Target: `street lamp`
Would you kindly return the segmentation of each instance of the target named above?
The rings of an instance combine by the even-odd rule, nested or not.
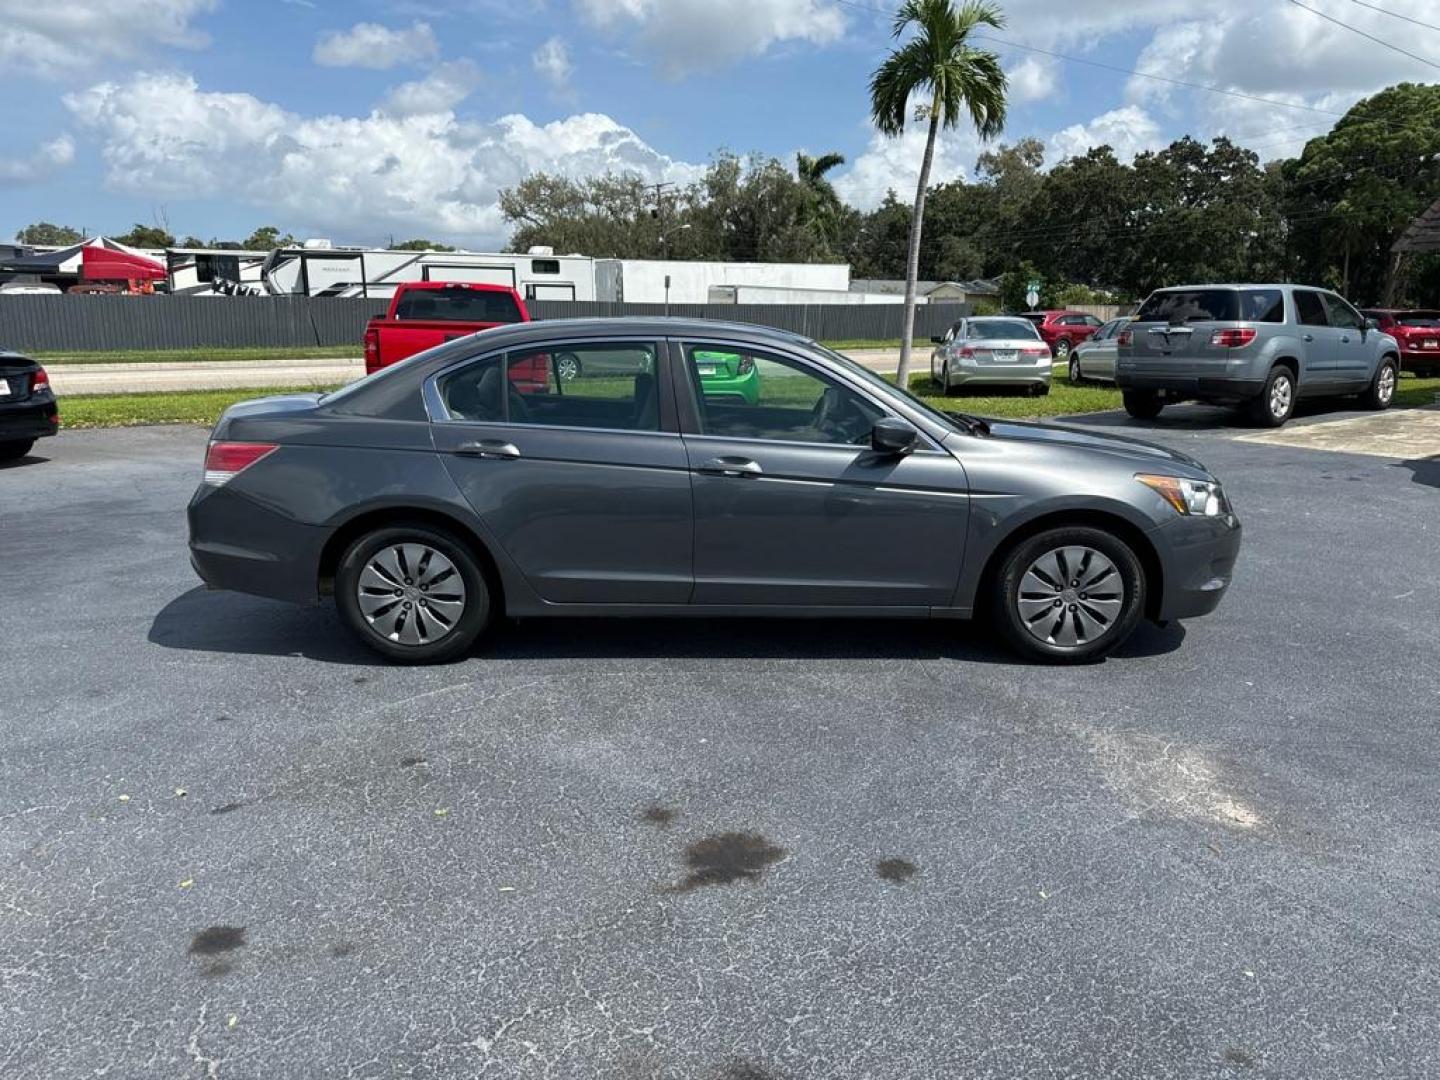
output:
[[[668,260],[669,252],[669,238],[672,234],[690,229],[691,223],[684,223],[662,231],[660,238],[662,249],[662,259]],[[671,276],[668,272],[664,277],[664,287],[665,303],[664,314],[668,317],[670,313],[670,298]]]

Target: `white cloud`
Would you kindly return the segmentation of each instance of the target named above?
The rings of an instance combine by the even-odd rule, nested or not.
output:
[[[452,110],[472,93],[482,81],[479,69],[469,59],[440,64],[422,79],[403,83],[391,90],[381,105],[381,111],[391,116],[403,116],[442,113]]]
[[[1090,148],[1105,145],[1111,146],[1118,160],[1127,161],[1144,150],[1158,149],[1167,144],[1158,124],[1142,107],[1131,104],[1101,114],[1086,124],[1075,124],[1053,134],[1046,145],[1046,164],[1052,166],[1068,158],[1083,156]]]
[[[552,37],[540,45],[531,57],[534,69],[546,79],[556,91],[563,92],[568,90],[571,77],[574,69],[566,43],[558,37]]]
[[[51,4],[34,0],[0,0],[0,70],[11,76],[10,85],[14,90],[15,76],[28,73],[48,77],[70,75],[108,61],[140,59],[159,46],[199,50],[209,44],[208,36],[190,25],[195,18],[216,9],[219,0],[68,0]]]
[[[43,180],[72,163],[75,156],[75,146],[68,134],[62,134],[54,139],[41,145],[29,157],[14,157],[0,158],[0,186],[17,186],[36,183]]]
[[[392,29],[375,23],[359,23],[345,31],[330,31],[322,34],[313,51],[313,59],[317,64],[333,67],[360,67],[380,70],[432,58],[438,54],[439,47],[432,28],[425,22],[417,22],[405,29]]]
[[[911,124],[900,137],[892,139],[874,131],[867,148],[848,171],[835,180],[834,187],[843,200],[860,209],[871,209],[883,202],[887,191],[893,189],[902,202],[912,202],[918,183],[928,132],[925,124]],[[932,186],[968,176],[983,146],[977,136],[962,129],[958,131],[943,131],[938,135],[930,179]]]
[[[1007,69],[1009,89],[1009,100],[1011,104],[1022,104],[1046,99],[1054,95],[1058,88],[1059,64],[1051,59],[1034,56],[1028,56]]]
[[[798,41],[820,46],[837,41],[845,32],[846,20],[842,10],[829,0],[731,0],[722,4],[709,0],[576,0],[577,7],[591,24],[606,30],[637,30],[644,50],[652,56],[665,77],[680,78],[693,71],[712,71],[749,56],[761,55],[778,42]]]
[[[427,235],[474,245],[498,245],[506,231],[498,206],[498,192],[538,169],[577,177],[627,169],[653,180],[688,182],[701,168],[670,159],[608,116],[586,113],[539,126],[522,115],[507,115],[489,123],[462,121],[450,112],[398,114],[379,110],[360,117],[304,117],[250,95],[203,92],[191,76],[142,73],[124,83],[106,82],[64,98],[76,118],[100,136],[108,187],[145,196],[229,198],[261,206],[297,226],[360,241],[377,239],[387,232]]]

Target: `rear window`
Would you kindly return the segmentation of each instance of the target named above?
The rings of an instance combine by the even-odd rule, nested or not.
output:
[[[1238,321],[1240,317],[1240,294],[1234,290],[1214,289],[1199,289],[1156,292],[1149,297],[1134,319],[1138,322],[1164,322],[1172,325],[1208,321]]]
[[[517,303],[511,293],[471,289],[457,286],[437,289],[409,290],[402,294],[396,312],[397,319],[506,323],[522,322]]]
[[[1029,340],[1039,340],[1038,332],[1033,324],[1021,319],[972,320],[968,325],[968,335],[969,339],[994,340],[1002,340],[1019,338]]]
[[[1037,326],[1042,323],[1045,317],[1044,313],[1034,313],[1032,314],[1024,314],[1022,317]]]
[[[1403,326],[1422,327],[1433,327],[1440,326],[1440,311],[1412,311],[1399,313],[1395,316],[1396,322]]]

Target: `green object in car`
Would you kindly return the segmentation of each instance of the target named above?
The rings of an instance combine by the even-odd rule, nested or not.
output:
[[[700,379],[702,393],[708,400],[738,400],[752,406],[759,405],[760,393],[759,372],[752,357],[726,351],[706,350],[694,350],[693,361]]]

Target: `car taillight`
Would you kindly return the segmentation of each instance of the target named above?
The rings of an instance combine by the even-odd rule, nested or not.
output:
[[[216,486],[222,485],[278,448],[276,444],[226,441],[212,441],[208,447],[205,461],[204,482]]]
[[[367,374],[372,374],[380,368],[379,332],[373,328],[366,331],[364,338],[364,353],[365,369]]]
[[[1050,349],[1042,346],[1037,347],[1027,347],[1023,350],[1023,354],[1028,357],[1039,358],[1047,358],[1051,357]]]
[[[973,347],[965,346],[958,350],[958,356],[962,358],[973,358],[975,354]]]
[[[1133,340],[1133,331],[1126,329],[1121,331],[1117,338],[1117,344],[1120,346],[1128,346],[1132,344]]]
[[[1211,346],[1229,348],[1240,348],[1248,345],[1256,339],[1257,331],[1251,327],[1243,327],[1239,328],[1227,328],[1215,330],[1212,334],[1210,341]]]
[[[42,366],[32,373],[30,392],[33,394],[49,389],[48,375]]]

